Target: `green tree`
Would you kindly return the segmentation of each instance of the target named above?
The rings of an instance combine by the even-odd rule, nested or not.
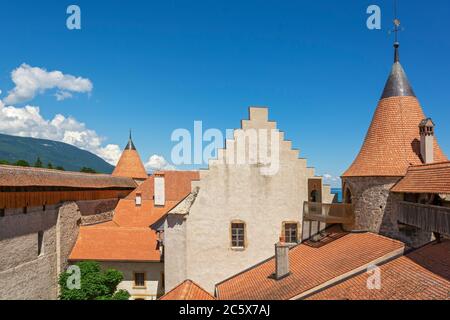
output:
[[[10,164],[9,161],[5,160],[0,160],[0,165],[9,165]]]
[[[61,166],[57,166],[56,169],[57,170],[61,171],[65,171],[65,169]]]
[[[38,157],[34,165],[34,167],[38,168],[42,168],[43,166],[43,164],[40,158],[41,157]]]
[[[128,300],[130,296],[128,292],[124,290],[120,290],[116,292],[118,284],[123,280],[123,274],[117,270],[111,269],[102,272],[99,263],[90,261],[91,262],[79,262],[75,265],[80,268],[81,275],[80,284],[80,289],[68,289],[67,282],[71,274],[67,273],[68,272],[61,273],[59,280],[60,290],[60,300]]]
[[[80,172],[85,173],[89,173],[93,174],[97,173],[94,169],[87,167],[83,167],[80,171]]]
[[[49,162],[47,166],[48,169],[53,169],[53,165]]]
[[[26,167],[30,167],[30,165],[27,161],[23,160],[19,160],[14,164],[17,166]]]

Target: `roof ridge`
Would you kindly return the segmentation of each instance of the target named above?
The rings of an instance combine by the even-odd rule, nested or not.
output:
[[[0,165],[0,168],[11,169],[17,170],[20,171],[35,171],[42,172],[55,173],[65,175],[90,176],[88,177],[107,177],[122,178],[127,179],[129,178],[123,177],[115,177],[110,174],[100,173],[88,173],[72,171],[65,171],[54,169],[45,168],[31,167],[26,167],[10,165]]]

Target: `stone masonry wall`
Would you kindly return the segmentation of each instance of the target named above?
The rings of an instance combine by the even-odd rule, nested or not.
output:
[[[0,299],[17,299],[21,300],[28,299],[57,299],[57,279],[60,271],[65,265],[78,228],[77,223],[80,217],[77,206],[73,203],[68,203],[61,206],[47,206],[44,212],[43,207],[28,208],[25,214],[22,209],[6,209],[5,216],[0,219]],[[40,231],[43,235],[42,248],[38,255],[38,235]]]
[[[412,233],[404,233],[399,228],[397,216],[398,212],[397,206],[399,202],[403,200],[402,194],[391,193],[390,190],[398,180],[400,178],[388,177],[352,177],[343,179],[343,192],[349,187],[352,197],[352,202],[355,206],[355,224],[350,226],[346,226],[346,229],[369,231],[402,241],[412,247],[418,247],[430,241],[431,239],[431,233],[418,230]]]

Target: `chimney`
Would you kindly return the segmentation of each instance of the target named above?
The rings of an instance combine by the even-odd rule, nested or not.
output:
[[[419,126],[420,134],[420,151],[423,163],[425,164],[429,164],[434,162],[434,128],[435,126],[432,119],[428,118],[421,121]]]
[[[135,199],[135,203],[136,207],[140,207],[142,204],[142,194],[140,193],[136,193]]]
[[[155,174],[154,177],[154,202],[155,206],[164,206],[165,204],[165,179],[164,174]]]
[[[289,263],[289,245],[285,243],[281,238],[280,242],[276,243],[275,246],[275,278],[276,280],[280,280],[286,277],[290,274]]]

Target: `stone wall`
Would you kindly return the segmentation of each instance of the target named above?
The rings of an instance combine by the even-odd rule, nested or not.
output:
[[[399,227],[397,215],[398,210],[397,207],[398,203],[403,200],[403,195],[399,194],[391,193],[390,190],[400,178],[393,177],[353,177],[349,178],[343,178],[343,192],[345,193],[347,188],[350,190],[355,212],[355,225],[344,226],[347,229],[369,231],[402,241],[410,247],[418,247],[430,241],[432,236],[431,233],[418,230],[405,232]]]
[[[77,206],[73,203],[68,203],[61,206],[47,206],[44,212],[43,207],[28,208],[25,214],[22,209],[6,209],[5,216],[0,218],[0,299],[56,299],[58,294],[57,280],[59,272],[66,265],[68,256],[77,234],[78,223],[80,216]],[[40,231],[43,237],[40,255],[38,253],[39,235]]]
[[[5,209],[5,217],[0,217],[0,300],[11,299],[58,299],[58,287],[57,282],[60,272],[64,271],[68,265],[67,260],[78,236],[82,218],[79,206],[83,209],[83,218],[91,222],[103,222],[112,216],[113,211],[101,212],[110,209],[113,204],[109,199],[83,202],[68,202],[61,205],[57,205],[42,207],[28,207],[26,213],[21,209]],[[39,233],[43,234],[42,249],[38,255]]]
[[[185,216],[181,215],[169,215],[165,221],[164,230],[168,230],[164,234],[164,265],[166,277],[165,278],[165,287],[169,290],[173,288],[182,282],[187,279],[186,262],[186,229]]]

